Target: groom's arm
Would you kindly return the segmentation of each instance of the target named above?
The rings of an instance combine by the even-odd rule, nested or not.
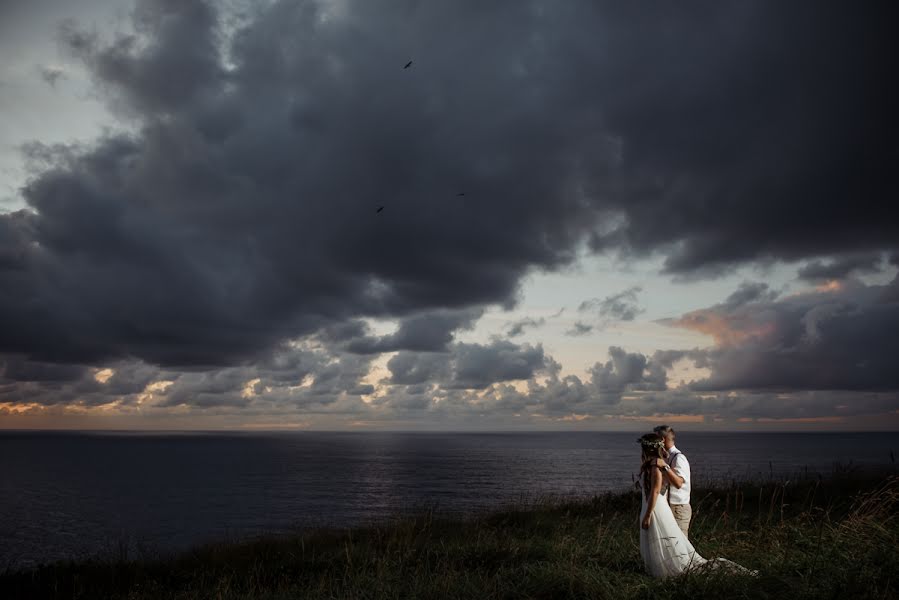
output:
[[[675,471],[676,470],[665,463],[663,459],[659,459],[659,467],[669,466],[669,468],[662,471],[663,478],[666,478],[669,483],[679,489],[685,484],[685,478]],[[679,457],[679,460],[684,457]]]
[[[676,455],[675,460],[676,466],[672,467],[669,471],[673,484],[679,489],[685,484],[689,475],[689,464],[685,456],[681,453]],[[677,480],[676,483],[673,481]]]

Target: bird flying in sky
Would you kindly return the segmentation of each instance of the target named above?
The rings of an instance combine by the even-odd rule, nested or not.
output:
[[[413,61],[410,60],[403,68],[405,69],[409,68],[412,64]]]
[[[380,213],[384,208],[384,206],[379,206],[376,211],[376,213]]]

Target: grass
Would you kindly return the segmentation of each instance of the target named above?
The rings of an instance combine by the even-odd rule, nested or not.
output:
[[[299,535],[200,546],[178,556],[136,560],[58,562],[23,571],[0,573],[0,598],[244,599],[349,598],[660,598],[879,598],[899,598],[899,478],[894,471],[875,474],[837,467],[829,477],[804,476],[789,480],[721,481],[693,491],[694,518],[689,536],[704,557],[724,556],[762,573],[756,578],[717,573],[689,574],[659,581],[646,575],[639,554],[639,492],[609,493],[579,500],[546,499],[462,519],[430,511],[374,526],[345,530],[319,530]]]

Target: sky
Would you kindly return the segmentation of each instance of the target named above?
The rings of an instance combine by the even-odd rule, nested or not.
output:
[[[662,422],[693,430],[899,430],[899,211],[897,207],[897,10],[893,2],[668,2],[328,0],[262,2],[179,0],[0,0],[0,429],[641,430]]]

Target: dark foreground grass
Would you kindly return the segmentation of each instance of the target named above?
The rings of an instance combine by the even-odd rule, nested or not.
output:
[[[722,574],[690,574],[664,580],[651,579],[644,572],[639,553],[639,492],[608,494],[578,501],[548,500],[465,519],[449,518],[433,511],[379,526],[338,531],[321,530],[303,535],[203,546],[171,559],[65,562],[0,575],[0,598],[244,599],[349,598],[762,598],[899,598],[899,477],[892,473],[874,475],[839,471],[828,477],[766,482],[721,482],[693,492],[694,519],[690,538],[704,557],[724,556],[761,572],[759,578]]]

